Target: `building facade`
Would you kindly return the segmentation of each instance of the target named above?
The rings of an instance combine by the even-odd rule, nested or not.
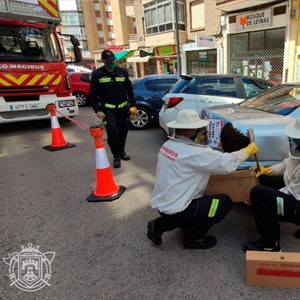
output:
[[[224,63],[224,73],[234,73],[252,76],[269,80],[275,84],[279,84],[283,82],[299,80],[300,75],[299,70],[300,49],[299,38],[299,1],[289,0],[284,1],[280,0],[250,1],[234,1],[217,0],[217,7],[223,11],[222,24]]]

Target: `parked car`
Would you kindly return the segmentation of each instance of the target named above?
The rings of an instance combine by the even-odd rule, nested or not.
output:
[[[91,73],[73,72],[70,76],[71,91],[74,96],[76,96],[78,102],[78,106],[85,106],[90,104],[89,98],[90,86],[91,77]]]
[[[216,105],[235,104],[239,103],[271,87],[273,84],[265,80],[247,76],[237,75],[207,74],[203,75],[183,76],[180,82],[177,83],[168,94],[163,97],[164,104],[159,113],[159,123],[162,129],[168,134],[169,130],[166,124],[176,119],[178,111],[185,109],[194,109],[201,115],[203,108]]]
[[[143,78],[135,80],[136,81],[132,82],[136,103],[137,111],[137,120],[134,121],[130,116],[130,124],[131,128],[138,129],[144,129],[148,128],[153,120],[158,119],[158,115],[160,110],[163,105],[162,98],[165,92],[166,94],[171,88],[181,77],[177,75],[150,75]]]
[[[90,73],[93,71],[89,69],[81,66],[69,65],[68,64],[67,69],[70,75],[75,72],[81,72]]]
[[[224,123],[231,122],[236,129],[240,130],[243,134],[247,135],[247,129],[252,128],[254,132],[255,140],[258,146],[259,150],[257,154],[258,159],[263,165],[268,166],[279,162],[288,157],[289,149],[288,141],[285,136],[285,127],[293,122],[300,117],[300,82],[296,83],[287,83],[276,86],[264,92],[237,105],[216,106],[205,109],[202,116],[208,119],[219,119],[224,121]],[[242,164],[240,168],[245,168],[255,164],[254,158],[252,155],[247,162]]]

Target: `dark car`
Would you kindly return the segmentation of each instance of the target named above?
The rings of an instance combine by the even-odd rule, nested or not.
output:
[[[78,106],[85,106],[89,104],[90,104],[89,97],[90,89],[91,73],[75,72],[70,75],[70,79],[71,89],[72,95],[76,96],[78,102]]]
[[[130,116],[130,124],[131,128],[140,129],[144,129],[148,128],[153,120],[157,120],[159,112],[163,105],[162,98],[180,78],[180,76],[174,75],[150,75],[143,78],[136,80],[132,83],[136,102],[137,112],[137,120],[134,121]]]

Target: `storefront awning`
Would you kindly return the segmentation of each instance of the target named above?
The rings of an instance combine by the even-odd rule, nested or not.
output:
[[[148,62],[150,57],[151,56],[141,57],[135,56],[137,57],[131,57],[127,58],[127,62]]]
[[[116,60],[119,60],[125,57],[130,51],[131,50],[125,50],[120,53],[116,53],[114,54],[116,58]]]

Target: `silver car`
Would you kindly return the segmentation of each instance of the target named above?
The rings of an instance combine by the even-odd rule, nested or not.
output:
[[[216,105],[237,104],[271,87],[271,83],[265,80],[257,78],[239,75],[202,74],[204,75],[183,76],[180,82],[177,83],[163,98],[164,104],[159,113],[159,123],[161,128],[168,134],[169,130],[166,124],[176,119],[177,114],[179,110],[188,109],[195,109],[200,115],[204,108]]]
[[[254,132],[255,140],[258,146],[259,150],[257,155],[258,159],[263,165],[268,166],[279,162],[288,157],[289,147],[284,131],[286,126],[290,124],[300,117],[300,82],[295,83],[287,83],[276,86],[264,92],[237,105],[233,105],[219,106],[208,108],[203,111],[202,117],[209,119],[219,119],[224,121],[224,123],[231,122],[234,127],[246,135],[247,129],[252,128]],[[248,168],[255,163],[253,155],[249,160],[242,164],[240,168]]]

